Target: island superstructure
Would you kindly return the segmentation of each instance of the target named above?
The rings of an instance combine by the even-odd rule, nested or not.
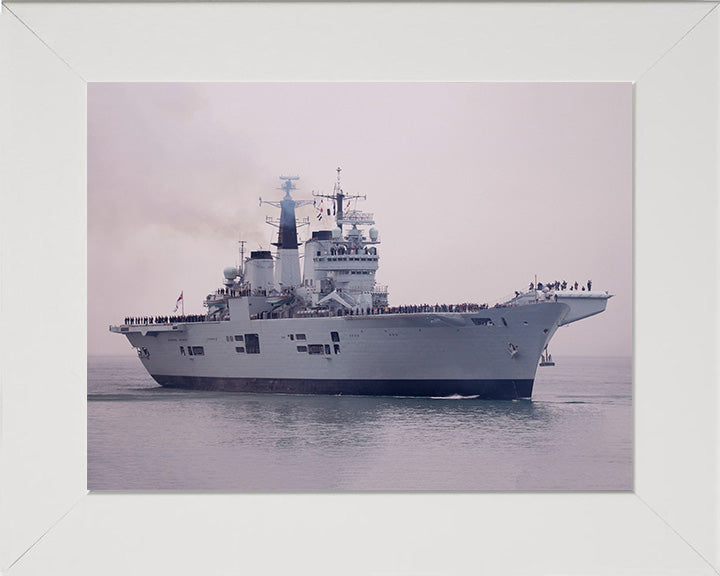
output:
[[[558,328],[604,311],[611,295],[604,291],[563,289],[556,282],[547,287],[533,282],[529,290],[516,292],[514,297],[491,307],[478,304],[389,306],[387,288],[376,285],[380,241],[373,214],[349,207],[365,196],[343,192],[339,170],[332,194],[314,194],[314,200],[294,200],[297,177],[281,177],[283,196],[279,201],[260,201],[280,209],[279,221],[267,220],[278,227],[275,255],[265,250],[254,251],[238,265],[224,269],[222,287],[204,298],[204,315],[127,318],[122,324],[110,326],[110,331],[126,335],[148,373],[162,386],[197,389],[264,393],[369,395],[442,397],[455,395],[492,399],[531,398],[538,361]],[[334,228],[314,231],[305,243],[301,275],[296,208],[312,203],[322,220],[334,219]]]

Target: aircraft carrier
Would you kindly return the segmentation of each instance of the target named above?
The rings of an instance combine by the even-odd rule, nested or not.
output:
[[[205,314],[138,317],[126,317],[121,325],[110,325],[110,331],[127,336],[148,373],[162,386],[193,389],[264,393],[438,397],[457,396],[496,399],[531,398],[538,362],[557,328],[604,311],[611,295],[588,286],[532,283],[530,289],[516,292],[514,297],[491,306],[475,303],[389,306],[387,289],[376,284],[380,240],[372,214],[350,207],[366,197],[342,191],[339,167],[332,194],[313,194],[313,200],[293,200],[296,177],[281,177],[284,196],[278,201],[259,201],[279,209],[279,220],[267,219],[279,228],[274,252],[261,250],[242,255],[240,265],[224,269],[222,285],[204,299]],[[314,231],[305,244],[301,275],[296,209],[311,204],[319,219],[335,221],[331,229]]]

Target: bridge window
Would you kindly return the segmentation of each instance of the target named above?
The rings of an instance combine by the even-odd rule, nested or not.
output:
[[[180,350],[180,354],[184,356],[185,355],[186,355],[184,346],[180,346],[179,348]]]
[[[298,340],[306,340],[306,335],[304,334],[296,334],[295,337]]]
[[[313,354],[320,354],[320,355],[324,354],[324,346],[319,344],[312,344],[308,346],[308,353],[312,355]]]
[[[331,340],[334,342],[338,342],[340,341],[339,337],[339,333],[335,331],[334,331],[332,332],[331,333]]]
[[[243,335],[235,335],[234,338],[235,342],[236,341],[242,342],[243,340]]]
[[[476,325],[481,325],[494,326],[493,321],[489,318],[482,318],[474,317],[470,319],[472,320],[472,322]]]
[[[245,351],[244,347],[236,347],[235,349],[237,353],[244,353]]]
[[[508,325],[505,318],[503,317],[501,317],[501,319],[503,323],[504,326],[508,326]]]
[[[260,354],[260,347],[259,338],[258,334],[244,334],[245,342],[246,353],[251,354]]]
[[[308,346],[301,345],[297,346],[297,351],[300,352],[307,352],[308,348],[306,347]]]
[[[338,344],[334,344],[334,352],[335,354],[339,354],[340,352],[340,345]]]
[[[204,347],[202,346],[193,346],[192,349],[192,354],[195,355],[204,355]]]
[[[330,346],[327,344],[324,345],[325,353],[327,355],[331,354]]]

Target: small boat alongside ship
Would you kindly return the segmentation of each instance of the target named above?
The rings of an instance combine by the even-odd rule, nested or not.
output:
[[[539,366],[555,366],[555,363],[552,358],[552,355],[548,353],[547,349],[546,347],[541,356],[540,362]]]

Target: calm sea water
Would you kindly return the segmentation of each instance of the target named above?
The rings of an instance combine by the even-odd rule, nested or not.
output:
[[[487,401],[472,399],[424,399],[266,395],[172,390],[158,387],[133,355],[126,357],[90,357],[88,361],[88,485],[91,490],[225,490],[240,491],[349,490],[632,490],[632,395],[630,358],[558,357],[556,367],[539,367],[532,401]]]

